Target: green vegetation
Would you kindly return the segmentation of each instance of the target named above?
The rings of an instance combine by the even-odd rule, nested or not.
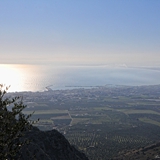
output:
[[[19,98],[21,97],[7,98],[5,96],[6,92],[8,89],[8,87],[6,87],[4,91],[4,85],[0,85],[0,158],[1,160],[14,159],[14,157],[19,158],[17,157],[16,157],[23,145],[24,145],[30,142],[24,138],[23,141],[21,137],[23,137],[25,131],[30,129],[31,125],[29,118],[31,117],[31,113],[27,116],[26,116],[21,112],[27,107],[23,104],[22,99]],[[7,108],[11,107],[10,110]]]
[[[159,126],[160,128],[160,122],[158,122],[149,118],[145,117],[141,118],[138,119],[143,122],[148,123]]]

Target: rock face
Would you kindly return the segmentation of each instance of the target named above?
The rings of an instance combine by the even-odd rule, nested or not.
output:
[[[33,159],[42,160],[88,160],[88,159],[85,155],[85,154],[80,152],[72,146],[69,143],[63,135],[56,130],[48,131],[40,131],[39,129],[35,128],[32,131],[28,132],[27,132],[25,137],[31,141],[29,145],[24,146],[21,151],[21,155],[20,159],[23,160]]]

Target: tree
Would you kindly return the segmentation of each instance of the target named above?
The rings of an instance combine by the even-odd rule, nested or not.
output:
[[[32,126],[33,122],[29,120],[32,114],[26,115],[22,112],[26,107],[27,106],[23,104],[22,99],[21,97],[7,98],[6,94],[9,87],[5,87],[4,85],[0,84],[0,159],[3,160],[7,160],[14,159],[14,157],[16,157],[18,152],[19,152],[23,145],[24,145],[30,142],[27,139],[23,138],[24,134],[25,131],[30,130],[31,126]],[[10,110],[8,109],[11,108]]]

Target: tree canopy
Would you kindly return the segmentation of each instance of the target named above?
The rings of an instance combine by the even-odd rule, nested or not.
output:
[[[23,145],[24,145],[30,142],[26,139],[22,138],[24,136],[24,132],[30,129],[33,123],[33,122],[30,121],[30,118],[32,114],[26,115],[22,112],[27,106],[23,104],[22,97],[7,98],[6,94],[9,87],[5,87],[4,85],[0,84],[0,159],[11,160],[9,159],[14,159],[14,157],[16,157],[18,152],[19,152]]]

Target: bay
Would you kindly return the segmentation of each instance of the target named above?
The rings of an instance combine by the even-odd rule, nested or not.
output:
[[[134,68],[121,66],[104,66],[106,65],[100,66],[66,66],[44,65],[36,65],[4,64],[0,64],[0,83],[2,84],[11,85],[9,91],[13,92],[18,91],[18,92],[23,91],[45,91],[47,86],[53,90],[62,89],[70,89],[80,87],[84,88],[91,87],[109,85],[128,85],[132,86],[143,85],[153,85],[160,84],[160,70],[156,68]]]

